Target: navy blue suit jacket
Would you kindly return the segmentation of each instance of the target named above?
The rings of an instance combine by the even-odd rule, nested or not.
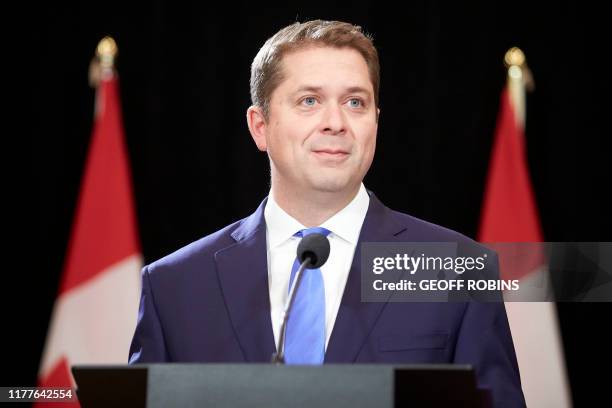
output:
[[[271,321],[269,298],[264,201],[252,215],[193,243],[143,268],[142,275],[142,292],[137,326],[130,349],[129,363],[178,362],[269,362],[275,347]],[[517,362],[503,303],[451,302],[429,303],[361,302],[360,249],[358,244],[325,356],[325,363],[446,363],[469,364],[475,367],[479,387],[490,389],[495,406],[519,407],[524,405]],[[371,193],[369,206],[358,242],[458,242],[465,247],[487,251],[477,243],[458,233],[388,209]]]

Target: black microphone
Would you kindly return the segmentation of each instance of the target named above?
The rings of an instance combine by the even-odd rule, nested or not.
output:
[[[301,263],[308,260],[310,261],[305,268],[312,269],[320,268],[328,259],[330,251],[330,245],[327,237],[319,233],[315,233],[305,236],[300,242],[297,249],[297,257],[300,262]]]
[[[301,264],[296,273],[284,310],[282,323],[280,329],[277,350],[272,356],[272,363],[280,364],[284,364],[284,354],[286,327],[289,315],[295,295],[301,281],[302,273],[304,269],[315,269],[319,268],[327,261],[330,251],[330,246],[329,241],[325,235],[317,233],[306,235],[300,242],[297,249],[297,258]]]

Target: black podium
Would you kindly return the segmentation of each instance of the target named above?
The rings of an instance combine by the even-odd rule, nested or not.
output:
[[[77,394],[83,408],[112,407],[216,407],[267,407],[351,408],[370,407],[491,407],[488,391],[477,389],[474,372],[470,366],[460,365],[384,365],[380,364],[362,365],[334,364],[318,366],[286,366],[267,364],[207,364],[184,363],[180,364],[156,364],[125,366],[73,366],[72,371],[77,383]]]

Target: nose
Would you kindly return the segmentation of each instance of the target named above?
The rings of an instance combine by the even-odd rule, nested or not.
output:
[[[324,111],[324,115],[322,121],[323,133],[329,135],[343,135],[346,131],[346,120],[343,112],[340,106],[333,104],[329,104]]]

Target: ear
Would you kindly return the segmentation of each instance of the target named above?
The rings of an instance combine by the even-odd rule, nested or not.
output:
[[[377,108],[376,122],[378,123],[381,110],[379,109],[381,108]]]
[[[267,146],[266,136],[267,124],[263,112],[261,108],[257,106],[250,106],[247,111],[247,121],[249,130],[252,137],[255,143],[260,151],[267,151]]]

